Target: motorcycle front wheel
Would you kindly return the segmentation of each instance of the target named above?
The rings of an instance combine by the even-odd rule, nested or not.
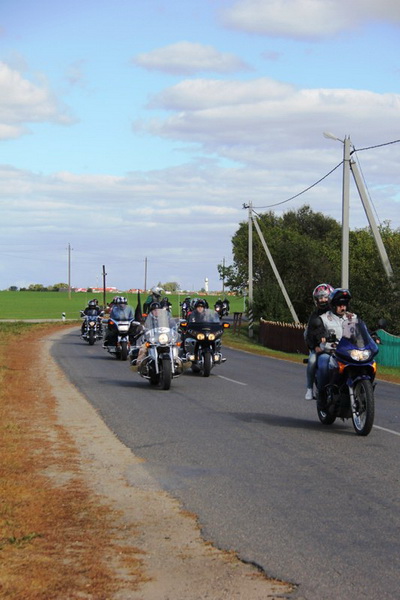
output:
[[[354,428],[356,433],[361,436],[365,436],[369,434],[373,426],[375,407],[374,394],[372,382],[368,379],[364,380],[361,380],[356,383],[354,387],[354,397],[356,408],[356,413],[353,413],[352,418]]]
[[[95,333],[93,329],[90,329],[89,331],[89,335],[88,339],[89,345],[93,345],[95,342]]]
[[[128,346],[127,341],[122,341],[121,343],[120,358],[122,361],[126,361],[128,357]]]
[[[210,352],[206,352],[203,356],[203,376],[205,377],[209,377],[211,372],[212,365],[212,361]]]
[[[160,384],[162,389],[165,390],[169,390],[171,385],[172,375],[172,366],[170,361],[168,360],[163,360],[162,363],[162,367],[160,375]]]

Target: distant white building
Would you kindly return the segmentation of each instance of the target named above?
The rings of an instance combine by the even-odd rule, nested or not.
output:
[[[205,285],[205,292],[208,293],[209,289],[209,279],[206,277],[204,281]]]

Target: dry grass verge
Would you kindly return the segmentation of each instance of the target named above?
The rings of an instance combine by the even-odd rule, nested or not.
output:
[[[2,458],[0,465],[0,597],[11,599],[38,600],[87,598],[106,599],[114,596],[120,584],[111,566],[116,556],[123,557],[132,589],[142,580],[140,551],[118,545],[118,520],[112,510],[93,496],[80,476],[77,450],[65,429],[57,424],[55,414],[55,400],[49,393],[39,362],[38,337],[42,327],[28,328],[17,337],[11,335],[2,340],[0,363],[1,390],[0,397],[0,450]],[[47,475],[52,472],[61,474],[56,480]],[[49,325],[43,330],[49,333]]]
[[[64,325],[31,325],[13,324],[8,327],[1,325],[2,343],[0,350],[0,449],[2,459],[0,466],[0,598],[10,600],[260,600],[288,597],[294,586],[267,577],[260,570],[239,560],[234,552],[220,551],[202,539],[196,517],[183,511],[179,503],[162,490],[142,483],[143,460],[133,455],[109,430],[88,402],[70,383],[48,354],[51,341],[59,336]],[[138,485],[130,483],[137,478]]]

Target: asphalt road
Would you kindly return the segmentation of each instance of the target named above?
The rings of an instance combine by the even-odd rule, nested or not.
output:
[[[377,383],[375,425],[370,435],[364,438],[356,435],[349,420],[325,427],[318,421],[315,403],[304,401],[305,369],[302,365],[225,349],[228,362],[214,369],[209,379],[188,373],[173,381],[170,391],[155,389],[129,369],[128,363],[115,360],[98,344],[90,347],[81,340],[77,331],[64,336],[53,348],[53,354],[73,382],[96,408],[110,428],[136,455],[145,458],[148,474],[199,517],[204,537],[213,541],[218,547],[236,551],[243,560],[259,565],[271,576],[297,584],[299,588],[292,598],[312,600],[392,600],[400,598],[400,496],[399,492],[400,410],[399,386],[381,382]],[[130,473],[131,484],[140,485]]]

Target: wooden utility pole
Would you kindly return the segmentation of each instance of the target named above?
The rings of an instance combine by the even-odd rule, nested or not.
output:
[[[107,308],[106,307],[106,277],[107,273],[105,271],[105,265],[103,265],[103,309]]]
[[[68,298],[71,299],[71,246],[69,242],[68,247]]]

